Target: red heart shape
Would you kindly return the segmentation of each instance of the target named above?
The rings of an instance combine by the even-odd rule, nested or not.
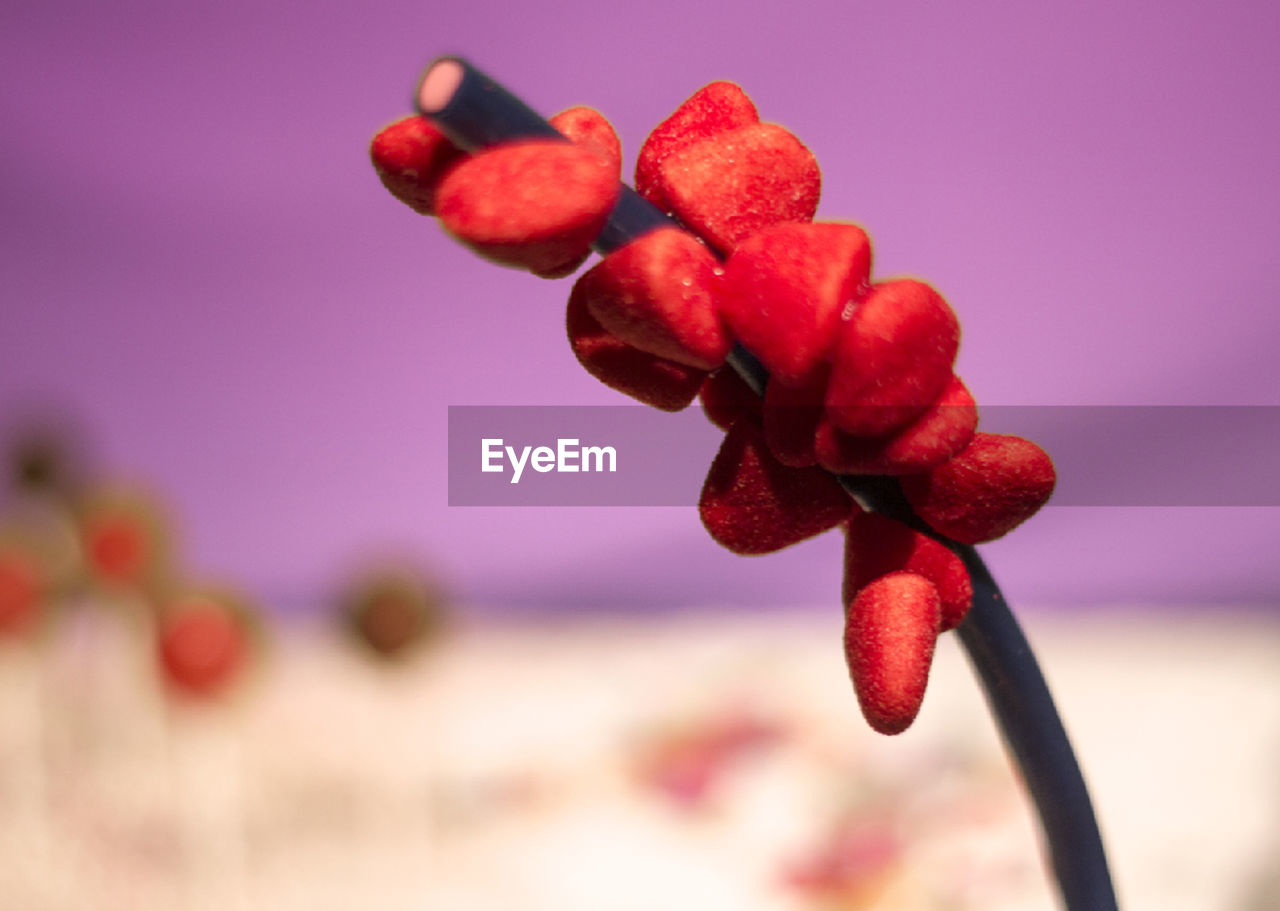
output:
[[[720,308],[737,339],[756,356],[776,381],[795,387],[803,386],[820,369],[839,332],[842,311],[864,293],[871,265],[870,240],[856,225],[835,223],[789,223],[762,230],[743,242],[726,261],[720,291]]]
[[[722,365],[733,344],[717,308],[715,294],[719,264],[714,256],[699,240],[675,227],[656,230],[609,254],[579,280],[589,310],[606,332],[642,351],[708,371]]]
[[[729,430],[711,466],[700,497],[699,510],[702,521],[714,540],[734,553],[748,555],[771,553],[835,527],[857,509],[854,503],[832,475],[818,468],[790,468],[781,464],[769,453],[761,428],[748,421],[739,421]]]
[[[874,284],[866,298],[853,308],[836,341],[826,403],[828,416],[836,428],[858,436],[881,436],[899,428],[920,416],[937,398],[950,379],[959,341],[959,325],[954,313],[935,289],[921,282],[906,279]]]
[[[720,81],[705,86],[680,105],[673,114],[661,123],[650,133],[638,154],[635,176],[635,188],[640,195],[664,211],[669,208],[658,186],[659,169],[663,161],[674,151],[710,138],[718,134],[759,122],[757,109],[740,87],[732,83]]]
[[[707,375],[704,371],[642,352],[613,337],[590,314],[578,282],[571,293],[566,313],[566,327],[572,349],[580,364],[593,376],[606,385],[647,405],[669,412],[682,410],[692,402]]]
[[[881,437],[862,437],[849,435],[839,430],[826,418],[819,422],[814,437],[814,449],[818,463],[829,470],[841,474],[878,474],[901,475],[920,473],[944,462],[965,448],[974,436],[978,420],[976,402],[959,378],[953,376],[936,401],[922,414],[903,428]]]
[[[901,478],[902,490],[917,514],[939,533],[963,544],[977,544],[999,538],[1029,518],[1049,500],[1056,483],[1056,473],[1051,459],[1038,445],[1019,437],[978,432],[966,448],[950,460],[927,472]]]
[[[583,255],[601,231],[620,193],[616,174],[608,162],[584,147],[556,140],[536,140],[495,147],[475,155],[457,165],[443,178],[436,193],[436,208],[444,228],[480,255],[497,263],[542,272],[555,272]]]
[[[683,223],[722,253],[729,253],[741,242],[765,227],[785,222],[809,222],[816,212],[821,189],[821,172],[813,155],[794,135],[776,124],[750,124],[670,152],[659,168],[658,187],[669,207]]]

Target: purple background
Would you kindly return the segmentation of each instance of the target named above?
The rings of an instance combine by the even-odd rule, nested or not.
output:
[[[404,112],[420,67],[439,53],[463,53],[545,113],[588,102],[615,122],[630,166],[645,132],[706,81],[731,78],[812,149],[826,170],[820,217],[858,220],[874,237],[877,275],[918,274],[941,288],[965,329],[958,368],[982,404],[1280,404],[1279,183],[1280,8],[1266,3],[1091,1],[1048,12],[1032,3],[694,3],[660,0],[627,6],[571,1],[539,9],[455,3],[297,4],[251,0],[179,4],[152,2],[6,4],[0,16],[0,301],[0,419],[33,401],[56,402],[87,418],[107,464],[164,490],[182,519],[189,565],[241,581],[280,606],[312,601],[355,556],[385,546],[426,556],[468,601],[493,605],[773,604],[836,601],[840,541],[834,535],[765,559],[734,559],[707,540],[692,509],[450,508],[446,505],[446,407],[451,404],[617,404],[621,399],[586,376],[570,356],[561,325],[568,284],[546,282],[479,262],[381,190],[366,159],[369,137]],[[986,552],[1014,601],[1276,601],[1280,510],[1053,508]],[[1258,459],[1276,460],[1275,440],[1257,440]]]

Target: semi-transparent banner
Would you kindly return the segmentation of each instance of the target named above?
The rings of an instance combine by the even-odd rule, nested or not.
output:
[[[723,436],[696,406],[672,415],[640,406],[450,406],[448,412],[448,493],[450,506],[695,506],[706,472]],[[987,406],[980,409],[980,431],[1021,435],[1041,445],[1054,460],[1059,481],[1050,506],[1280,506],[1280,406]]]

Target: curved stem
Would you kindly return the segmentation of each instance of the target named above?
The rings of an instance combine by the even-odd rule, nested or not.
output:
[[[1047,843],[1048,857],[1066,907],[1072,911],[1115,911],[1117,903],[1100,834],[1084,778],[1033,651],[983,561],[972,547],[962,546],[954,548],[969,570],[974,592],[973,606],[957,631],[1007,745],[1035,805]]]
[[[845,476],[839,480],[863,509],[884,513],[942,541],[966,563],[974,589],[973,607],[957,631],[982,685],[992,711],[1035,804],[1048,845],[1050,863],[1068,911],[1115,911],[1117,906],[1101,839],[1084,780],[1034,654],[987,568],[973,548],[942,539],[913,513],[894,478]],[[423,91],[416,93],[422,110],[457,146],[473,151],[501,142],[530,137],[562,137],[547,122],[495,81],[459,58],[441,58],[424,73],[424,85],[433,67],[443,64],[458,75],[457,86],[447,104],[422,106]],[[656,228],[675,223],[625,185],[607,226],[593,246],[604,254]],[[728,361],[757,394],[762,394],[768,375],[750,353],[738,346]]]

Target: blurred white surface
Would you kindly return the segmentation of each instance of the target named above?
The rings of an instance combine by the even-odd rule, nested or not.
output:
[[[656,619],[594,619],[463,626],[404,666],[379,667],[325,630],[283,631],[248,685],[223,705],[166,705],[127,630],[102,614],[90,632],[0,654],[0,907],[31,909],[453,909],[953,909],[1056,909],[1041,863],[1034,825],[956,640],[944,637],[921,716],[908,733],[891,739],[872,734],[862,721],[842,665],[839,617],[807,611],[791,615],[694,614]],[[1025,620],[1096,797],[1123,906],[1178,911],[1280,908],[1274,871],[1280,850],[1280,625],[1257,614],[1096,611],[1033,613]]]

